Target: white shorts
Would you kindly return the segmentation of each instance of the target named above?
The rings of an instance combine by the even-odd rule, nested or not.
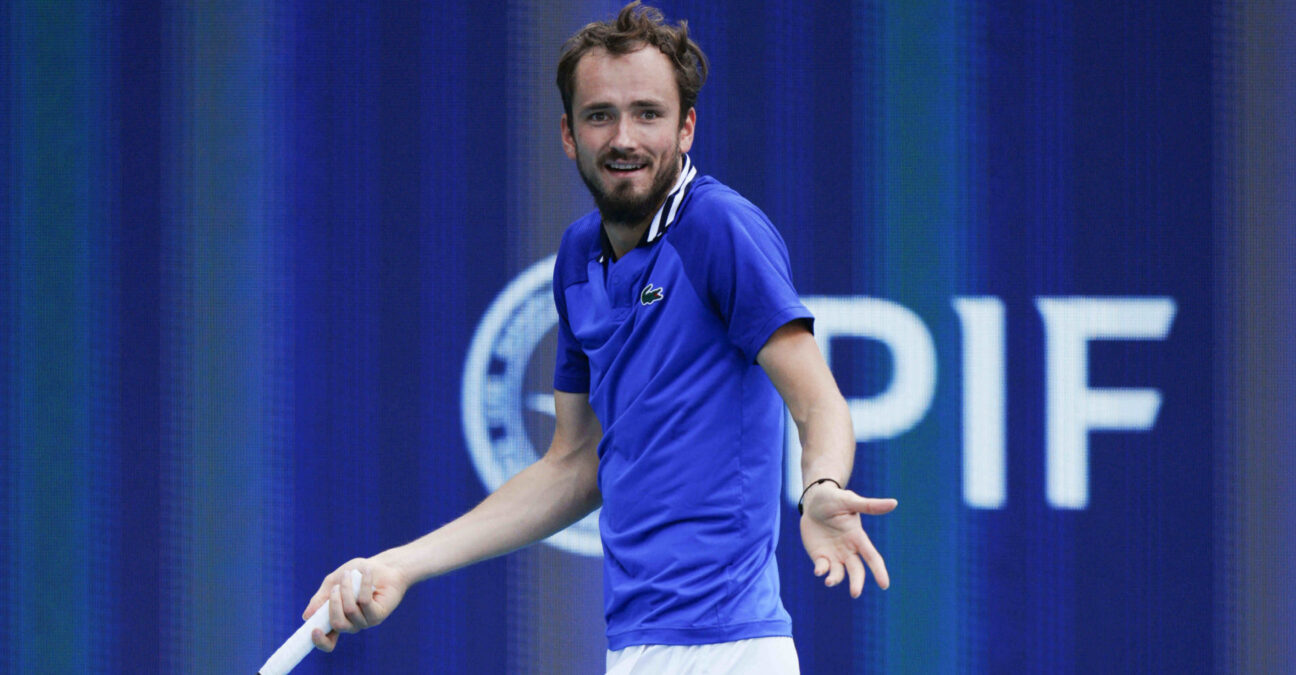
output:
[[[799,675],[799,663],[794,643],[790,637],[766,637],[703,645],[634,645],[617,651],[608,651],[606,659],[607,675],[660,675],[666,673],[682,675]]]

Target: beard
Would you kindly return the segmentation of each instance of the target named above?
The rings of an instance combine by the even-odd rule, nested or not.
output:
[[[633,227],[650,217],[660,205],[673,186],[679,175],[681,154],[678,147],[666,159],[666,166],[656,174],[646,193],[637,197],[628,181],[621,183],[615,188],[609,191],[598,176],[598,167],[609,159],[627,159],[615,153],[599,159],[595,166],[588,168],[578,161],[578,167],[582,180],[588,188],[605,223]]]

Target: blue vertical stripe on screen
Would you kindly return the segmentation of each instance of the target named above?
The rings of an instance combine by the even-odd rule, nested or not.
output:
[[[368,475],[381,489],[373,490],[366,500],[388,516],[376,520],[364,549],[366,555],[415,538],[430,529],[419,517],[427,510],[419,490],[422,449],[420,442],[424,414],[419,405],[420,369],[412,365],[424,361],[427,342],[416,308],[421,289],[420,281],[422,180],[424,163],[416,135],[428,111],[421,103],[417,81],[428,74],[417,57],[424,41],[434,37],[421,34],[421,13],[436,10],[432,5],[420,5],[412,9],[384,3],[377,11],[379,46],[374,85],[378,162],[375,168],[377,207],[374,240],[376,283],[373,370],[375,387],[364,395],[373,402],[374,445],[356,455],[362,463],[358,475]],[[404,635],[375,633],[368,638],[375,651],[383,654],[400,648]],[[434,669],[434,663],[410,667]]]
[[[1028,124],[1022,131],[1026,145],[1025,224],[1030,250],[1037,253],[1028,263],[1029,286],[1045,292],[1067,292],[1071,287],[1072,234],[1076,225],[1071,195],[1072,143],[1072,32],[1070,10],[1063,3],[1052,0],[1042,3],[1028,3],[1025,12],[1027,24],[1026,61]],[[1071,570],[1072,550],[1069,534],[1073,514],[1055,511],[1038,497],[1025,499],[1029,518],[1027,565],[1032,581],[1027,590],[1028,630],[1036,631],[1036,648],[1028,651],[1027,669],[1050,669],[1071,672],[1073,660],[1070,630],[1074,584]],[[1041,482],[1043,467],[1038,468]]]
[[[280,185],[271,157],[278,146],[271,102],[277,85],[273,17],[259,2],[177,7],[170,26],[171,90],[167,156],[169,175],[166,252],[170,289],[169,359],[171,420],[165,450],[168,565],[173,596],[187,601],[164,606],[162,618],[166,669],[181,672],[256,668],[278,641],[263,630],[271,618],[292,612],[281,589],[287,530],[275,491],[293,489],[283,465],[281,380],[286,367],[281,318],[287,293],[279,267]]]
[[[961,33],[955,3],[935,1],[889,4],[883,9],[884,69],[882,112],[882,158],[883,294],[918,313],[933,331],[938,356],[957,354],[948,302],[962,276],[961,253],[967,217],[962,197],[967,186],[958,160],[966,140],[958,88],[960,60],[956,53]],[[888,518],[889,561],[904,573],[894,580],[907,590],[887,599],[886,667],[903,666],[925,672],[947,672],[956,668],[962,637],[957,630],[959,535],[963,520],[957,455],[951,451],[959,447],[954,380],[938,365],[938,390],[925,419],[901,437],[885,442],[887,496],[896,496],[904,506]]]
[[[418,521],[410,509],[391,513],[377,497],[382,490],[379,451],[416,453],[410,442],[385,450],[378,437],[381,380],[377,376],[381,281],[386,273],[381,254],[382,107],[398,105],[379,97],[383,49],[397,50],[404,43],[384,39],[379,6],[362,3],[300,3],[288,20],[293,64],[290,94],[292,154],[285,169],[290,187],[289,209],[294,256],[291,348],[294,360],[291,468],[294,476],[293,515],[298,544],[292,551],[295,595],[288,612],[270,619],[279,631],[290,630],[324,575],[354,556],[370,555],[401,540],[381,538],[382,528],[410,526]],[[413,668],[408,637],[394,620],[381,630],[344,640],[341,648],[327,658],[328,667],[347,673],[377,662],[376,669]],[[417,495],[392,495],[414,505]],[[409,126],[397,130],[407,141]],[[418,105],[405,100],[402,110]],[[435,81],[435,72],[419,74]]]
[[[487,208],[469,209],[474,200],[499,202],[497,195],[476,194],[469,188],[483,163],[494,169],[495,163],[470,151],[469,134],[471,116],[490,112],[471,104],[458,93],[474,88],[482,91],[489,85],[470,76],[470,44],[482,34],[467,5],[451,3],[437,13],[423,13],[421,31],[439,38],[422,42],[419,56],[422,69],[439,73],[438,77],[418,78],[419,104],[425,111],[419,131],[419,155],[428,162],[428,173],[420,178],[420,300],[416,305],[424,331],[431,336],[437,326],[461,326],[450,349],[454,353],[467,352],[467,328],[475,322],[467,295],[457,291],[467,283],[484,283],[494,270],[473,264],[473,256],[447,254],[475,249],[467,243],[483,231],[475,224],[493,218]],[[469,480],[446,481],[446,475],[470,476],[472,470],[465,453],[457,453],[444,443],[449,430],[459,427],[458,409],[436,404],[444,383],[459,381],[461,364],[451,358],[424,358],[420,373],[419,417],[424,421],[415,453],[420,454],[419,492],[428,496],[421,524],[428,528],[452,520],[481,495],[481,487]],[[457,619],[473,598],[486,597],[467,587],[462,575],[429,583],[444,603],[425,603],[417,608],[421,622],[443,628],[426,634],[419,647],[420,658],[452,672],[464,672],[477,665],[490,669],[491,664],[475,660],[471,643],[477,632]],[[464,30],[440,31],[440,25],[460,25]]]
[[[959,258],[956,269],[952,271],[956,294],[979,295],[987,292],[983,268],[987,263],[983,254],[988,212],[984,207],[987,197],[986,172],[988,168],[984,115],[989,110],[986,88],[987,19],[983,1],[956,4],[953,56],[956,60],[956,112],[951,115],[955,136],[953,167],[956,177],[953,193],[958,222],[963,229],[955,255]],[[958,501],[961,507],[958,536],[959,566],[953,577],[958,591],[954,599],[957,609],[955,634],[959,636],[955,658],[959,670],[965,672],[985,672],[988,668],[985,655],[989,651],[985,632],[986,600],[990,593],[986,579],[992,577],[988,551],[986,518],[966,506],[966,498],[960,491]],[[963,353],[960,344],[947,342],[947,373],[959,364],[958,377],[944,376],[948,380],[962,385],[968,366],[952,356],[954,352]],[[958,449],[959,466],[965,465],[961,454],[969,450],[947,436],[946,442]],[[960,429],[969,422],[960,415],[946,418]],[[954,397],[960,410],[966,410],[964,401]]]
[[[124,261],[119,254],[120,219],[117,162],[121,145],[117,127],[118,89],[114,74],[118,61],[118,27],[114,13],[108,7],[90,3],[83,6],[92,21],[84,47],[90,54],[90,75],[95,93],[87,114],[86,127],[91,131],[87,178],[92,197],[91,214],[88,224],[86,270],[87,285],[86,324],[88,348],[87,372],[89,412],[88,459],[85,471],[89,486],[87,555],[89,559],[88,658],[92,670],[109,671],[125,669],[121,647],[125,625],[127,588],[119,581],[124,559],[120,531],[123,494],[120,489],[123,459],[120,431],[122,411],[117,393],[121,377],[117,356],[121,337],[120,307],[122,299],[118,273]]]
[[[116,508],[114,537],[120,555],[112,569],[115,578],[98,587],[116,595],[111,607],[113,625],[99,639],[111,642],[113,654],[102,672],[146,672],[159,669],[159,630],[123,630],[129,626],[156,625],[166,579],[160,566],[159,447],[162,397],[159,350],[161,336],[160,311],[160,151],[161,17],[157,3],[130,3],[113,15],[112,62],[115,74],[109,132],[116,135],[108,145],[112,195],[112,241],[103,245],[112,262],[114,332],[116,385],[106,392],[117,413],[112,426],[116,448],[111,487]]]
[[[1236,236],[1240,205],[1236,192],[1239,170],[1237,157],[1239,138],[1239,48],[1241,44],[1240,3],[1223,1],[1212,27],[1212,40],[1219,50],[1213,61],[1212,88],[1212,155],[1217,158],[1212,167],[1213,257],[1216,273],[1212,279],[1214,348],[1218,354],[1237,355],[1238,337],[1235,327],[1239,321],[1235,284],[1240,246]],[[1214,580],[1213,617],[1219,628],[1213,632],[1212,646],[1218,669],[1247,672],[1243,643],[1246,632],[1241,560],[1247,555],[1242,545],[1241,515],[1242,495],[1238,479],[1242,473],[1238,449],[1242,430],[1238,424],[1236,393],[1244,390],[1237,356],[1213,359],[1213,459],[1215,503],[1212,535],[1216,545],[1212,574]]]
[[[849,292],[877,297],[886,296],[886,190],[889,169],[885,159],[887,100],[884,84],[891,75],[886,69],[889,55],[884,14],[888,4],[879,2],[852,3],[850,23],[854,40],[850,54],[854,72],[851,82],[851,206],[852,264],[840,273],[852,279]],[[891,598],[873,592],[864,595],[852,608],[855,631],[851,641],[852,673],[886,671],[890,654],[887,646],[898,634],[891,629]],[[888,454],[878,442],[857,446],[853,481],[858,485],[864,478],[866,487],[856,489],[863,494],[882,497],[898,497],[907,510],[910,499],[893,492]],[[901,534],[891,516],[866,523],[868,534],[888,565],[893,584],[906,584],[897,548],[903,540],[891,533]],[[865,383],[866,390],[877,391],[882,385],[870,380],[879,378],[877,364],[861,360],[852,375]]]
[[[16,86],[17,64],[21,63],[18,41],[12,38],[17,31],[17,12],[10,10],[0,15],[0,93],[0,216],[6,225],[0,228],[0,510],[0,563],[8,570],[16,570],[19,564],[18,513],[17,435],[15,425],[18,418],[17,405],[18,372],[17,299],[19,261],[18,256],[18,228],[13,226],[20,214],[13,195],[14,179],[18,162],[14,106],[20,93]],[[13,673],[18,667],[19,640],[14,640],[15,645],[0,655],[0,669]],[[7,574],[0,586],[8,598],[17,598],[17,574]],[[12,626],[16,620],[15,603],[0,604],[0,621]]]
[[[505,131],[508,145],[520,161],[508,161],[504,176],[508,186],[507,217],[510,222],[531,222],[543,195],[538,195],[532,170],[538,161],[544,146],[538,142],[543,117],[539,104],[539,63],[536,55],[539,36],[535,26],[545,9],[525,3],[508,3],[505,42],[507,75]],[[530,665],[536,662],[543,653],[543,645],[538,637],[539,617],[547,609],[536,597],[538,553],[527,549],[505,560],[505,587],[510,608],[504,626],[506,633],[503,647],[507,672],[528,673]],[[516,269],[522,269],[531,259],[533,249],[544,245],[533,240],[541,235],[533,228],[524,228],[517,243],[500,258]]]
[[[94,391],[107,375],[92,353],[92,321],[104,310],[96,273],[91,246],[104,230],[103,115],[105,108],[101,35],[101,7],[82,7],[78,13],[39,3],[20,3],[12,8],[14,75],[12,218],[16,262],[16,422],[11,442],[15,457],[11,476],[17,552],[12,572],[17,582],[10,603],[23,609],[21,621],[41,628],[18,637],[11,657],[15,672],[75,672],[91,668],[94,648],[104,646],[89,634],[97,603],[106,602],[112,591],[93,600],[92,569],[108,551],[92,527],[100,525],[105,512],[93,480],[104,475],[95,461],[104,439],[102,410]]]

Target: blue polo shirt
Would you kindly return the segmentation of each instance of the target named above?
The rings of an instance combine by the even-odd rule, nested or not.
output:
[[[637,248],[614,261],[597,211],[573,223],[564,234],[555,266],[554,294],[559,316],[558,351],[554,387],[562,392],[586,392],[604,431],[599,448],[599,484],[603,498],[600,528],[604,552],[604,588],[609,650],[640,644],[702,644],[758,637],[791,635],[791,619],[781,604],[776,559],[782,466],[783,404],[755,356],[775,330],[792,320],[812,318],[793,288],[785,244],[766,216],[746,199],[708,176],[699,176],[686,156],[681,176]]]

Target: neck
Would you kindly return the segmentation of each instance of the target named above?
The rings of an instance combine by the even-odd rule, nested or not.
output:
[[[602,226],[612,247],[615,257],[619,259],[638,245],[652,219],[651,216],[642,222],[634,225],[605,221]]]

